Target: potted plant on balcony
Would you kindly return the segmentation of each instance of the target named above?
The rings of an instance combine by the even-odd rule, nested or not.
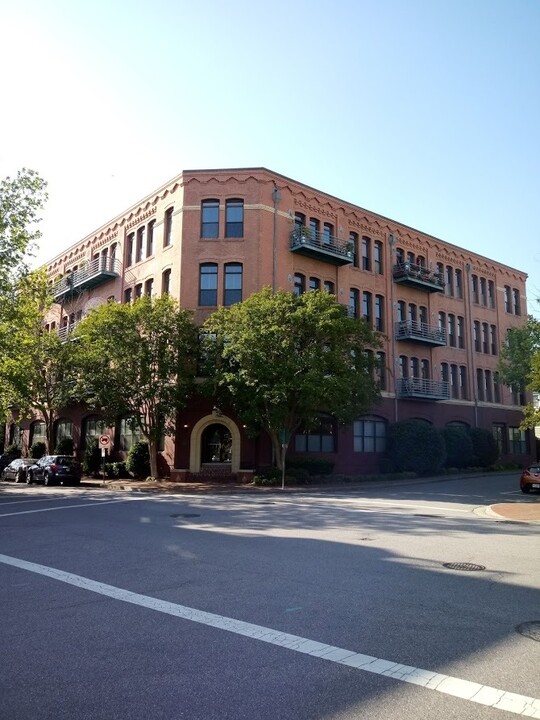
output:
[[[311,241],[311,232],[310,228],[304,225],[302,225],[297,228],[296,233],[297,231],[297,236],[301,243],[305,243]]]
[[[352,258],[354,257],[354,242],[350,241],[348,241],[346,245],[346,253],[347,257]]]

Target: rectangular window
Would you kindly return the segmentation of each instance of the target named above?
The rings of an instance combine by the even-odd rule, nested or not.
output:
[[[334,229],[332,224],[324,222],[323,227],[323,245],[332,245],[334,238]]]
[[[244,234],[244,202],[240,199],[232,199],[226,201],[226,220],[225,237],[230,238],[241,238]]]
[[[445,289],[445,293],[450,296],[454,296],[454,277],[453,268],[450,266],[446,266],[446,276],[445,278],[446,282]]]
[[[140,430],[132,425],[131,421],[124,418],[120,420],[119,427],[119,436],[118,440],[119,444],[118,446],[120,451],[129,451],[130,448],[142,438]]]
[[[134,233],[130,233],[127,237],[126,260],[126,266],[128,267],[133,264],[134,242]]]
[[[313,291],[320,290],[320,279],[316,277],[310,277],[309,280],[309,287],[310,291]]]
[[[141,298],[142,296],[143,287],[142,283],[135,285],[135,298],[136,300]]]
[[[461,398],[467,400],[468,398],[468,389],[467,374],[467,370],[466,366],[460,366],[459,370],[460,376],[459,375],[460,395]]]
[[[371,238],[364,236],[362,239],[362,269],[366,271],[371,271]]]
[[[493,397],[492,375],[490,370],[485,370],[484,376],[485,384],[485,397],[487,402],[492,402]]]
[[[173,216],[173,208],[171,207],[166,210],[164,218],[164,227],[163,246],[166,247],[170,246],[172,242]]]
[[[450,382],[451,398],[459,398],[459,375],[458,366],[452,363],[450,370]]]
[[[512,306],[511,289],[509,286],[505,286],[504,289],[504,294],[505,310],[508,314],[512,312]]]
[[[148,225],[147,236],[147,244],[146,253],[147,257],[153,256],[154,252],[154,230],[156,221],[152,220]]]
[[[170,294],[171,276],[171,269],[166,269],[162,274],[162,295]]]
[[[365,321],[371,326],[373,318],[372,313],[372,296],[370,292],[364,291],[362,295],[362,316]]]
[[[499,377],[497,372],[495,372],[493,378],[494,400],[495,403],[501,403],[501,387],[499,381]]]
[[[482,277],[481,279],[480,277],[480,302],[483,306],[487,306],[487,292],[486,279]]]
[[[513,311],[515,315],[521,315],[521,309],[520,294],[519,290],[514,288],[512,291],[513,305]]]
[[[509,427],[508,430],[509,434],[509,438],[510,452],[513,454],[527,454],[527,436],[525,431],[521,430],[517,427]]]
[[[367,418],[354,421],[353,426],[353,446],[354,452],[365,453],[381,453],[385,451],[386,447],[386,422],[375,418]]]
[[[489,351],[490,347],[489,343],[488,324],[486,323],[482,323],[482,352],[487,354]]]
[[[485,397],[484,390],[485,389],[484,372],[482,369],[477,369],[476,373],[477,377],[477,392],[478,400],[484,401]]]
[[[151,278],[145,282],[145,294],[146,296],[151,298],[152,297],[153,289],[153,279]]]
[[[458,316],[457,321],[457,344],[460,349],[464,349],[465,345],[464,317]]]
[[[494,283],[492,280],[488,280],[488,304],[490,308],[495,308],[495,288]]]
[[[382,332],[384,331],[384,297],[381,295],[375,295],[375,330]]]
[[[480,322],[475,320],[473,326],[474,342],[475,352],[481,352],[481,345],[480,326]]]
[[[497,347],[497,335],[496,326],[494,325],[490,325],[490,342],[491,354],[496,356],[498,352]]]
[[[359,267],[359,238],[357,232],[349,232],[349,243],[352,248],[353,254],[353,267]]]
[[[455,296],[460,299],[464,298],[463,297],[463,282],[462,273],[461,269],[455,269]]]
[[[124,291],[124,303],[128,304],[132,302],[133,297],[133,293],[132,288],[126,288]]]
[[[325,291],[331,294],[335,295],[335,287],[333,282],[331,281],[324,281],[323,286]]]
[[[386,390],[387,385],[386,378],[386,354],[383,352],[377,352],[376,355],[377,366],[376,367],[376,381],[378,385],[380,390]]]
[[[217,306],[217,291],[218,269],[217,264],[211,263],[200,264],[199,273],[199,306]]]
[[[500,455],[506,454],[507,450],[507,440],[506,425],[502,423],[494,423],[492,427],[492,431],[495,438]]]
[[[293,291],[295,295],[302,295],[305,291],[305,276],[301,274],[296,274],[294,277],[294,286]]]
[[[235,303],[242,301],[242,292],[243,266],[239,263],[230,263],[225,265],[224,288],[224,305],[229,306]]]
[[[137,230],[137,238],[136,251],[135,262],[140,262],[143,258],[144,249],[145,231],[144,225]]]
[[[355,288],[351,288],[349,298],[349,315],[354,318],[359,318],[359,290]]]
[[[456,347],[456,323],[454,314],[448,314],[448,344],[452,347]]]
[[[215,199],[208,199],[201,202],[201,238],[219,238],[219,201]]]
[[[373,246],[374,252],[374,272],[378,274],[383,274],[383,245],[381,241],[375,241]]]
[[[479,303],[479,289],[478,278],[476,275],[472,275],[471,278],[471,285],[473,302],[477,304]]]

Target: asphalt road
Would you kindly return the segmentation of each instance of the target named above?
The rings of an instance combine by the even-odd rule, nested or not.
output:
[[[540,717],[540,643],[516,630],[525,622],[540,622],[540,526],[506,521],[487,514],[486,506],[516,498],[516,475],[289,495],[150,495],[99,490],[28,487],[0,486],[0,718],[8,720],[188,719],[277,720],[468,718]]]

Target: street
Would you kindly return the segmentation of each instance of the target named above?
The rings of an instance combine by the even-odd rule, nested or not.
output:
[[[540,642],[516,630],[527,622],[540,623],[540,524],[508,521],[489,512],[489,505],[520,500],[539,503],[538,496],[521,498],[516,473],[475,478],[409,482],[296,493],[178,495],[111,491],[98,488],[26,487],[3,483],[0,489],[0,579],[2,668],[0,684],[0,717],[11,720],[186,719],[412,720],[428,718],[489,719],[515,716],[540,717]]]

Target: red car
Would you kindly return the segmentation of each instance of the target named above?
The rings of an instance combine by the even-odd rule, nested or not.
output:
[[[540,464],[536,464],[523,469],[520,479],[520,488],[523,493],[528,493],[532,490],[540,491]]]

